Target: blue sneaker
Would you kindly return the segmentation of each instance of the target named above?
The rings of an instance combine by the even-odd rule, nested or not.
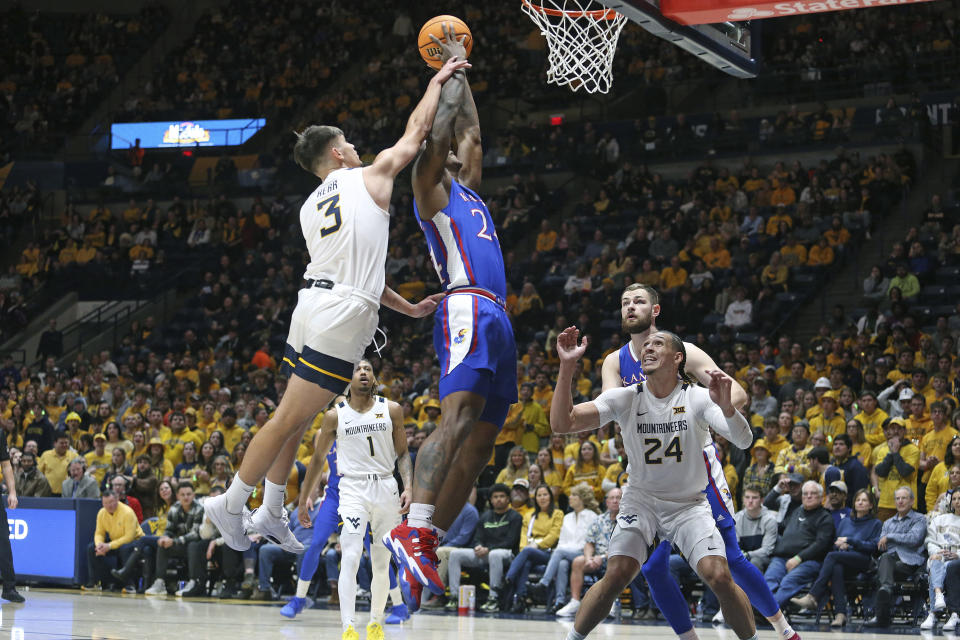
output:
[[[410,614],[406,604],[400,604],[392,607],[390,614],[386,615],[385,622],[387,624],[398,624],[410,618]]]
[[[293,597],[280,610],[281,615],[293,619],[300,613],[301,613],[305,606],[305,598]]]

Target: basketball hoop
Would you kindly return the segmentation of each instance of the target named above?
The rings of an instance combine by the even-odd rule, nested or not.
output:
[[[521,0],[523,11],[530,16],[547,41],[548,53],[547,82],[561,86],[568,85],[573,92],[582,89],[589,93],[607,93],[612,85],[612,65],[618,39],[626,20],[625,16],[605,7],[594,0]]]

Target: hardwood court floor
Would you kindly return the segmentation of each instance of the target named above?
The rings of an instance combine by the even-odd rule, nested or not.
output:
[[[0,611],[0,638],[15,640],[95,639],[100,640],[228,640],[277,638],[283,640],[338,640],[341,634],[338,611],[322,608],[309,609],[292,621],[279,615],[280,603],[265,604],[244,602],[117,595],[53,589],[32,589],[24,592],[27,602],[19,605],[4,602]],[[424,612],[416,615],[402,625],[385,627],[388,640],[450,640],[454,639],[503,640],[507,636],[531,640],[564,640],[569,624],[539,615],[493,617],[484,615],[465,617]],[[604,624],[588,637],[600,639],[668,640],[676,637],[665,623],[633,623],[629,621]],[[860,623],[832,632],[828,627],[797,624],[804,640],[838,640],[852,636],[864,640],[921,635],[916,627],[899,626],[885,633],[862,632]],[[697,625],[700,640],[738,640],[729,628]],[[769,627],[760,629],[760,640],[777,640],[774,632]],[[363,612],[358,615],[360,638],[365,638],[364,628],[369,616]],[[944,634],[923,632],[928,640]],[[949,640],[960,640],[955,635],[946,635]]]

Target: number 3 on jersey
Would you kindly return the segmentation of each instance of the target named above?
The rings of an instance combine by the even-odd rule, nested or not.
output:
[[[644,453],[644,459],[647,464],[662,464],[664,457],[674,457],[677,463],[682,462],[682,454],[679,437],[674,437],[668,444],[663,454],[663,457],[658,456],[653,457],[656,452],[660,449],[662,443],[659,439],[651,438],[644,439],[644,445],[649,446]]]
[[[339,202],[340,195],[336,194],[320,202],[317,206],[318,212],[325,217],[334,217],[333,222],[320,230],[321,239],[340,230],[342,224],[342,220]]]

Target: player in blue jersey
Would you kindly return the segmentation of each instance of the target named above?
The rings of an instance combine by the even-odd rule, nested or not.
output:
[[[767,618],[777,631],[780,640],[801,640],[779,608],[759,570],[742,555],[736,535],[731,497],[714,444],[710,443],[703,451],[709,484],[704,490],[726,547],[727,559],[734,581],[742,588],[758,611]],[[640,359],[640,347],[649,335],[657,331],[655,321],[660,312],[659,295],[654,288],[640,284],[630,284],[621,296],[621,319],[623,331],[631,336],[629,342],[605,358],[602,368],[603,391],[644,381],[645,377]],[[642,572],[650,588],[651,596],[678,636],[684,640],[697,639],[681,589],[669,572],[670,541],[662,541],[642,567]],[[696,345],[684,341],[687,356],[685,373],[708,387],[711,377],[707,372],[719,370],[712,358]],[[731,396],[733,404],[740,409],[748,402],[748,396],[739,384],[732,384]]]
[[[490,211],[478,194],[481,178],[482,148],[478,115],[465,73],[458,73],[445,85],[431,132],[413,168],[415,211],[446,296],[435,312],[434,345],[440,361],[441,423],[418,450],[414,474],[412,502],[408,519],[383,539],[399,563],[405,564],[412,575],[411,585],[415,590],[413,606],[418,606],[420,585],[439,595],[445,590],[436,569],[438,540],[460,512],[478,476],[492,455],[495,438],[504,422],[509,406],[517,401],[516,350],[512,326],[505,309],[506,281],[502,254]],[[445,59],[465,55],[462,44],[450,37],[452,32],[445,27],[445,41],[435,40],[443,49]]]

